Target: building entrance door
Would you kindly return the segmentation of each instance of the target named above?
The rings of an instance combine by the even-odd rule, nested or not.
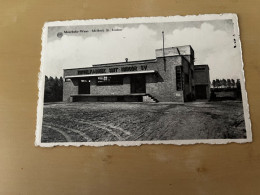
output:
[[[204,85],[199,85],[195,86],[195,89],[196,99],[207,99],[207,95],[206,86]]]
[[[131,75],[131,93],[146,93],[146,79],[145,75],[139,74],[140,75],[136,74],[138,75]]]
[[[79,82],[78,90],[78,94],[90,94],[90,80],[86,79],[80,79]]]

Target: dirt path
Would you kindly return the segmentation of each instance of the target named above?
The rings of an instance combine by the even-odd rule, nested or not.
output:
[[[42,141],[55,141],[59,140],[64,141],[68,140],[68,136],[73,141],[114,141],[155,140],[169,140],[192,139],[213,139],[236,138],[245,138],[245,130],[243,116],[242,104],[238,102],[193,102],[184,105],[164,104],[117,103],[81,103],[59,104],[50,104],[44,106],[43,132]],[[63,136],[58,135],[57,133],[61,134],[61,131]],[[53,127],[53,131],[49,130]]]

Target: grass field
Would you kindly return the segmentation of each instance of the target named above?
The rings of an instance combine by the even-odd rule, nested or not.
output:
[[[44,105],[44,113],[42,131],[42,142],[90,142],[113,141],[135,141],[164,140],[172,140],[211,139],[231,139],[246,138],[246,134],[243,114],[243,110],[241,102],[193,102],[182,105],[169,104],[121,103],[117,102],[113,103],[88,103],[84,102],[80,103],[53,103]]]

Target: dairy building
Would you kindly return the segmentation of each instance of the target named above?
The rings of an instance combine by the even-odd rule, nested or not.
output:
[[[155,51],[156,57],[155,59],[136,61],[128,61],[126,58],[125,62],[103,64],[93,65],[92,67],[84,68],[64,69],[63,101],[77,102],[78,101],[109,101],[142,102],[175,102],[181,103],[198,99],[208,99],[210,89],[209,70],[208,65],[194,65],[194,52],[191,46],[185,46],[171,47],[162,49],[158,49]]]

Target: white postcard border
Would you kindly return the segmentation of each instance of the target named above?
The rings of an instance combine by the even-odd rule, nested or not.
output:
[[[60,146],[104,146],[108,145],[129,146],[139,146],[143,144],[172,144],[177,145],[200,144],[216,144],[239,143],[243,143],[252,142],[252,136],[251,125],[248,100],[247,96],[247,92],[245,88],[244,65],[242,56],[242,52],[238,22],[238,18],[236,14],[229,13],[225,14],[216,14],[194,15],[181,16],[155,17],[145,17],[123,18],[104,19],[86,20],[57,21],[45,23],[42,32],[42,43],[41,62],[40,71],[38,75],[38,91],[37,116],[35,138],[35,146],[47,147]],[[96,25],[107,24],[148,23],[172,22],[195,21],[221,20],[224,19],[232,19],[234,23],[235,40],[237,40],[237,44],[240,49],[241,53],[241,64],[242,64],[240,77],[241,83],[241,87],[243,103],[243,107],[244,115],[247,137],[246,139],[210,139],[188,140],[169,140],[147,141],[127,141],[105,142],[67,142],[45,143],[41,143],[41,135],[43,115],[44,84],[44,66],[45,62],[46,48],[48,33],[48,27],[53,26],[60,26],[83,25]]]

